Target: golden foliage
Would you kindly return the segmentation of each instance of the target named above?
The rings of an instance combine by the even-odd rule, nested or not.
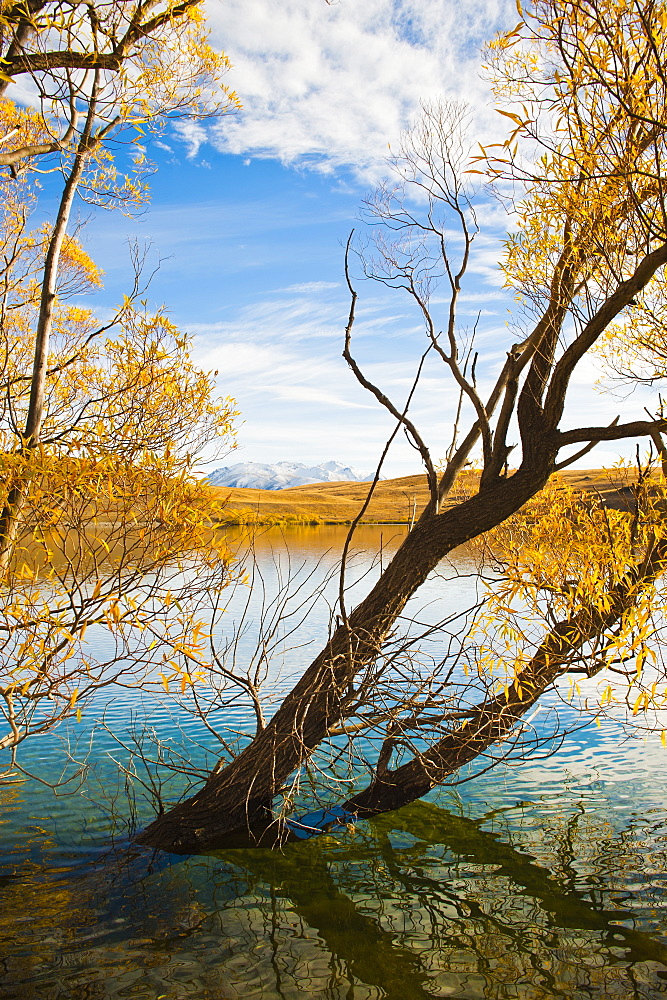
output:
[[[512,517],[474,544],[490,556],[495,573],[488,581],[485,607],[472,633],[479,646],[478,672],[497,678],[500,691],[508,685],[521,686],[523,676],[541,644],[562,622],[600,621],[594,637],[579,646],[575,641],[562,669],[568,701],[577,694],[582,707],[598,716],[623,702],[635,717],[639,711],[659,711],[667,705],[667,671],[658,655],[667,602],[662,574],[665,563],[661,561],[657,570],[649,564],[656,551],[664,547],[667,539],[667,484],[656,471],[628,488],[635,495],[628,511],[610,509],[596,493],[582,494],[553,478],[546,488]],[[621,615],[613,613],[615,596],[624,585],[628,595]],[[594,688],[588,680],[598,678]]]
[[[160,312],[151,314],[126,298],[110,322],[101,323],[91,310],[67,301],[101,285],[102,273],[75,237],[46,225],[29,228],[37,193],[25,174],[3,184],[5,196],[0,214],[0,508],[7,531],[3,537],[5,560],[0,598],[0,707],[7,727],[0,734],[0,748],[15,749],[28,735],[49,729],[65,716],[80,718],[94,692],[110,684],[154,686],[176,680],[184,690],[203,677],[212,610],[229,579],[229,554],[216,537],[213,523],[223,517],[212,491],[193,475],[205,447],[228,449],[233,443],[234,401],[216,396],[215,376],[197,366],[191,358],[191,342]],[[51,312],[39,436],[26,447],[24,431],[33,401],[36,334],[43,308],[45,261],[56,238],[60,240],[54,295],[48,300]],[[112,154],[100,143],[84,182],[117,197]],[[3,101],[0,106],[7,122],[17,121],[37,139],[42,120]]]
[[[601,288],[611,287],[635,268],[638,260],[667,235],[663,164],[667,131],[667,6],[662,2],[632,5],[623,0],[537,0],[525,6],[523,19],[513,30],[497,38],[487,49],[488,65],[498,98],[514,110],[498,109],[513,125],[505,143],[484,147],[478,160],[493,177],[520,179],[526,193],[518,205],[520,231],[508,239],[506,268],[508,284],[535,300],[553,289],[555,263],[564,255],[576,282],[594,281]]]
[[[11,731],[0,740],[0,746],[23,740],[28,733],[46,729],[75,710],[79,718],[88,697],[101,687],[116,683],[157,685],[158,671],[194,682],[206,661],[206,602],[227,584],[228,554],[210,527],[217,508],[206,485],[174,473],[157,459],[140,466],[111,455],[77,458],[55,454],[43,447],[26,458],[8,455],[3,456],[5,490],[17,475],[27,485],[21,525],[0,600],[0,632],[3,636],[0,690]],[[105,655],[104,631],[111,634],[110,655]]]
[[[651,385],[667,377],[667,290],[665,286],[665,277],[662,273],[636,298],[622,321],[611,325],[596,347],[596,355],[602,366],[602,385],[607,378],[618,379],[634,385],[639,382]]]
[[[0,8],[1,92],[12,79],[29,73],[39,110],[23,110],[0,99],[0,160],[3,203],[0,213],[0,467],[2,482],[0,628],[5,638],[0,659],[0,702],[8,729],[0,737],[0,746],[16,747],[29,733],[46,729],[69,713],[79,717],[87,698],[108,682],[152,683],[157,665],[193,683],[206,632],[198,607],[209,613],[228,577],[228,558],[210,527],[219,509],[210,491],[192,477],[204,446],[229,447],[232,442],[233,401],[216,398],[214,376],[193,364],[189,342],[162,313],[151,314],[136,305],[140,261],[135,260],[135,294],[123,302],[110,322],[101,323],[90,310],[66,301],[101,285],[101,272],[67,227],[75,192],[88,202],[129,211],[147,200],[145,139],[173,118],[201,119],[238,107],[238,99],[222,81],[229,61],[209,45],[200,3],[180,2],[92,4],[70,1],[32,5],[3,4]],[[29,219],[41,191],[31,180],[35,171],[57,171],[65,178],[54,224],[30,228]],[[84,637],[88,627],[113,633],[113,654],[105,660]],[[127,146],[129,169],[119,167],[120,139]]]

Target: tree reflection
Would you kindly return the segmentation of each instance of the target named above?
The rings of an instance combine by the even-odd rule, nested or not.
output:
[[[32,864],[11,869],[7,854],[0,884],[0,937],[5,957],[0,969],[0,997],[145,998],[224,1000],[240,997],[267,1000],[417,1000],[440,997],[536,1000],[602,998],[647,1000],[667,994],[667,946],[660,932],[661,879],[666,872],[659,831],[646,821],[617,832],[596,813],[579,811],[541,819],[538,809],[528,809],[521,824],[516,810],[498,811],[475,821],[422,801],[342,836],[326,836],[286,846],[283,851],[237,850],[184,860],[159,855],[147,867],[146,852],[130,848],[88,863],[36,831]],[[651,868],[650,878],[636,886],[643,863]]]
[[[466,997],[552,997],[597,996],[643,997],[667,994],[666,975],[658,966],[667,966],[667,947],[658,937],[629,925],[633,913],[604,903],[614,885],[592,894],[577,887],[574,865],[580,847],[573,818],[567,822],[559,867],[551,871],[483,827],[487,818],[476,821],[450,813],[430,803],[418,802],[396,813],[377,818],[367,834],[336,844],[332,837],[290,846],[284,853],[227,851],[223,857],[270,886],[272,893],[291,902],[291,907],[317,934],[342,971],[341,980],[378,987],[387,998],[447,995]],[[622,864],[623,837],[610,835],[598,848],[601,853],[612,852]],[[289,951],[289,935],[283,935],[282,946]],[[354,991],[333,996],[363,996]]]

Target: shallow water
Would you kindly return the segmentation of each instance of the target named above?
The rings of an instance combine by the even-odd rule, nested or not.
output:
[[[667,797],[667,753],[657,741],[627,740],[613,723],[573,734],[553,756],[512,767],[507,765],[371,823],[286,847],[281,851],[231,851],[187,859],[131,849],[122,838],[128,805],[109,753],[121,754],[107,733],[98,731],[93,750],[97,773],[71,795],[57,797],[33,780],[0,791],[0,998],[147,998],[326,998],[345,1000],[424,998],[649,998],[667,995]],[[257,551],[268,583],[280,577],[274,558],[286,538],[293,567],[320,557],[323,571],[334,564],[341,530],[320,528],[264,533]],[[453,587],[433,578],[420,598],[422,615],[461,605],[476,593],[472,564],[464,559],[454,568],[443,567],[444,576],[458,575]],[[145,703],[136,692],[119,692],[108,709],[108,722],[117,733],[127,728],[132,710],[163,732],[174,732],[169,703]],[[309,659],[326,623],[329,608],[324,595],[281,664],[278,686]],[[28,748],[26,763],[40,776],[54,778],[64,764],[61,733]],[[357,573],[368,567],[382,542],[388,556],[394,529],[364,528]],[[93,710],[71,734],[84,744]],[[185,733],[207,747],[205,735],[189,720]],[[136,798],[139,823],[148,818],[148,805]]]

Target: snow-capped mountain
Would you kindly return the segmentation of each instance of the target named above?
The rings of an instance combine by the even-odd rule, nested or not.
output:
[[[301,463],[284,461],[273,464],[265,464],[253,462],[238,463],[232,466],[219,469],[209,475],[207,480],[214,485],[224,487],[239,487],[272,490],[277,490],[314,483],[344,481],[367,481],[373,479],[373,474],[364,475],[333,460],[316,466],[307,466]]]

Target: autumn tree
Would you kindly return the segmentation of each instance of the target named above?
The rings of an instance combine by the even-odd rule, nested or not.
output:
[[[228,61],[208,46],[198,3],[5,3],[0,12],[0,42],[4,97],[0,103],[2,188],[0,295],[2,486],[0,533],[2,664],[0,703],[6,724],[0,745],[13,751],[29,736],[80,710],[87,698],[109,683],[169,682],[192,683],[188,669],[182,669],[182,650],[193,656],[203,640],[199,607],[227,583],[226,556],[211,534],[211,496],[191,475],[205,445],[230,443],[233,404],[215,396],[214,378],[192,363],[189,341],[160,312],[152,314],[139,301],[144,287],[141,254],[133,253],[134,283],[109,322],[70,300],[101,284],[101,273],[72,231],[72,211],[78,197],[95,206],[130,211],[146,199],[144,142],[173,118],[218,115],[238,104],[220,79]],[[31,228],[31,214],[39,196],[34,173],[47,171],[63,176],[54,222]],[[35,101],[24,109],[10,101],[12,82],[21,76]],[[194,569],[198,583],[185,584],[185,573]],[[95,655],[91,634],[106,651]]]
[[[199,791],[154,821],[138,839],[144,844],[188,853],[227,842],[274,843],[299,827],[288,821],[294,790],[317,750],[345,739],[381,741],[347,801],[330,800],[329,821],[343,822],[397,808],[451,778],[463,765],[514,739],[527,712],[561,680],[603,677],[600,697],[581,696],[597,712],[619,695],[607,680],[619,671],[634,712],[658,703],[662,670],[642,674],[656,627],[649,613],[665,563],[664,472],[640,477],[633,512],[615,516],[595,502],[551,492],[546,510],[536,498],[554,474],[602,441],[636,440],[651,443],[665,466],[663,435],[667,425],[657,398],[655,414],[602,426],[562,426],[570,381],[586,356],[612,332],[623,358],[647,351],[657,373],[652,344],[661,324],[626,348],[625,318],[645,300],[661,302],[667,253],[667,205],[665,186],[667,8],[662,0],[532,0],[514,29],[490,44],[487,55],[500,110],[512,129],[504,144],[469,150],[460,108],[430,104],[393,159],[398,177],[369,200],[376,250],[361,252],[365,275],[409,296],[425,324],[425,350],[437,356],[451,380],[455,439],[436,443],[410,419],[409,399],[395,403],[367,377],[352,353],[357,287],[348,258],[351,305],[343,355],[358,380],[391,414],[422,456],[431,501],[365,599],[352,611],[341,588],[336,628],[270,719],[229,764],[217,767]],[[462,544],[489,534],[488,544],[507,581],[440,661],[407,670],[396,645],[396,626],[406,604],[442,558]],[[481,175],[510,200],[518,226],[507,242],[503,271],[518,300],[515,337],[490,388],[482,395],[475,356],[456,317],[477,230],[473,181]],[[462,484],[461,471],[479,446],[482,471],[476,484]],[[545,548],[553,545],[558,523],[560,570]],[[433,460],[433,453],[449,455],[444,471]],[[443,285],[449,302],[440,312]]]

